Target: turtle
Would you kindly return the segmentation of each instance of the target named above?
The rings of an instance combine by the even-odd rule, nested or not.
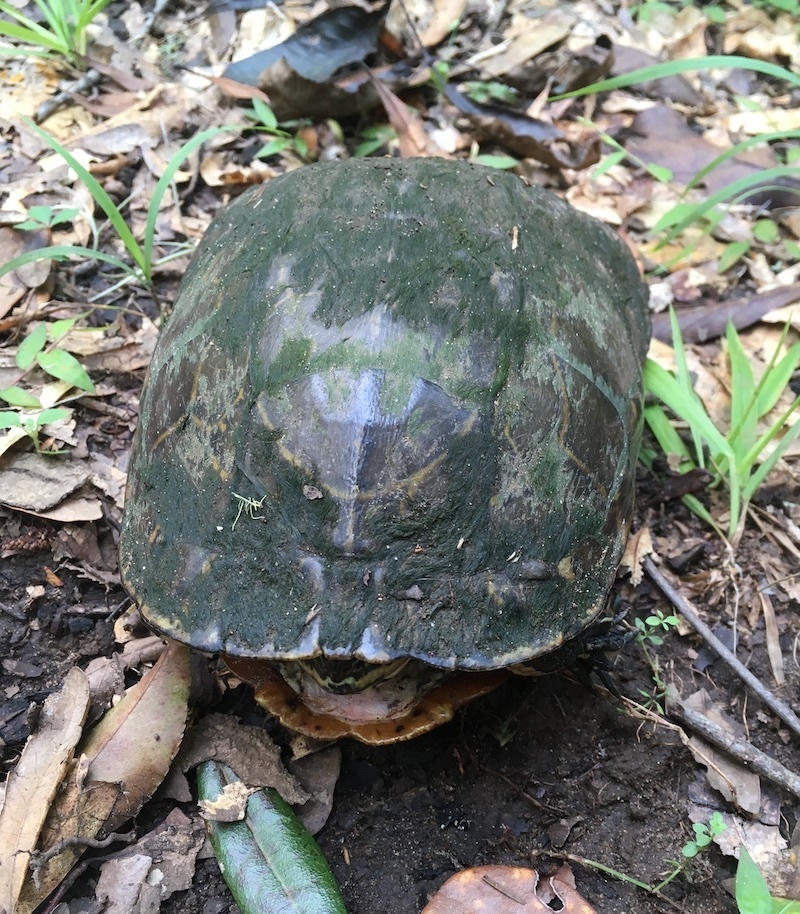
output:
[[[220,655],[236,676],[254,686],[257,700],[292,730],[323,738],[349,736],[374,745],[408,738],[449,720],[460,705],[494,688],[511,673],[541,672],[569,661],[607,625],[606,605],[632,520],[635,465],[642,427],[642,369],[650,334],[647,296],[635,259],[615,233],[552,194],[508,172],[441,158],[370,158],[303,166],[247,191],[216,215],[192,259],[152,357],[132,449],[120,546],[122,581],[151,629],[203,652]]]

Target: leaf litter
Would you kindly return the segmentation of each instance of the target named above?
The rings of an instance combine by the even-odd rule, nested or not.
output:
[[[207,18],[198,9],[179,7],[160,20],[157,39],[140,4],[127,4],[118,21],[139,43],[135,52],[102,20],[95,43],[100,79],[69,95],[46,118],[45,127],[80,160],[125,210],[136,238],[144,237],[153,189],[182,138],[210,126],[236,128],[209,141],[178,170],[154,221],[160,254],[173,247],[179,259],[202,234],[217,207],[242,189],[310,159],[350,153],[365,125],[385,131],[377,153],[487,155],[498,164],[516,156],[520,175],[554,189],[627,235],[645,267],[667,270],[652,286],[658,308],[738,299],[733,318],[798,299],[797,224],[791,180],[778,195],[739,200],[716,226],[697,226],[661,247],[644,239],[682,198],[682,184],[745,136],[798,129],[792,96],[750,71],[684,73],[614,90],[597,100],[547,102],[543,89],[559,92],[657,60],[705,55],[711,37],[727,53],[798,65],[798,34],[788,17],[760,8],[732,5],[719,25],[701,7],[643,17],[582,2],[541,12],[524,3],[493,7],[441,1],[413,9],[414,30],[401,7],[393,4],[378,42],[370,34],[372,10],[333,38],[321,28],[327,9],[294,3],[236,15],[222,8]],[[532,806],[477,775],[487,759],[562,808],[553,821],[575,821],[566,843],[626,870],[658,866],[626,837],[638,822],[666,822],[674,856],[685,825],[669,791],[682,789],[662,772],[651,786],[641,776],[664,749],[604,711],[605,732],[577,706],[592,700],[557,683],[499,753],[490,746],[505,710],[489,701],[464,724],[469,730],[382,755],[345,747],[344,774],[323,843],[342,882],[350,887],[352,911],[419,911],[418,898],[460,865],[500,853],[517,861],[530,843]],[[85,325],[104,330],[64,342],[99,385],[92,397],[34,378],[28,387],[47,407],[69,402],[70,419],[41,431],[44,450],[73,449],[72,464],[86,468],[78,503],[63,470],[53,473],[55,502],[41,508],[37,478],[0,477],[2,552],[13,562],[10,582],[0,592],[3,645],[19,671],[41,669],[51,690],[66,673],[56,642],[63,637],[102,688],[92,702],[91,721],[121,695],[132,665],[152,662],[153,639],[130,639],[116,662],[105,621],[74,608],[94,605],[111,617],[121,604],[113,548],[121,510],[126,456],[138,406],[136,393],[162,318],[145,292],[102,265],[37,261],[0,278],[0,330],[7,335],[0,376],[13,379],[13,355],[36,321],[90,312]],[[762,665],[761,677],[797,694],[797,665],[792,654],[798,596],[793,571],[800,544],[795,451],[781,461],[733,567],[722,548],[673,502],[659,500],[655,478],[642,482],[640,522],[628,556],[633,576],[622,587],[638,616],[661,604],[641,565],[651,549],[682,567],[679,586],[698,600],[720,633],[733,632]],[[84,245],[126,256],[82,182],[23,123],[55,95],[61,77],[53,63],[10,62],[3,72],[0,112],[9,141],[0,150],[0,236],[5,257],[50,243]],[[230,57],[245,59],[296,35],[298,26],[339,54],[346,66],[315,83],[299,65],[276,97],[282,117],[310,118],[297,129],[304,142],[261,160],[236,101],[266,96],[263,87],[237,95],[222,74]],[[139,784],[129,801],[136,808],[152,794],[165,769],[147,779],[113,767],[90,791],[90,767],[73,758],[63,783],[68,807],[42,847],[98,833],[121,800],[119,782]],[[104,864],[96,895],[109,911],[169,900],[167,891],[149,892],[161,873],[183,888],[190,883],[195,851],[162,857],[146,848],[147,837]],[[751,709],[712,659],[704,674],[728,683],[728,691],[713,692],[715,708],[745,718],[752,736],[791,758],[791,736],[771,712]],[[725,422],[730,382],[718,343],[691,347],[692,370],[709,413]],[[776,165],[775,145],[760,144],[730,156],[687,196],[693,202],[750,172]],[[781,892],[797,891],[769,865],[791,853],[773,811],[763,839],[739,825],[753,854]],[[701,871],[679,900],[686,910],[733,909],[715,890],[723,880]],[[699,651],[685,632],[662,647],[676,679],[697,679],[691,663]],[[270,754],[235,727],[209,744],[238,761]],[[765,315],[778,329],[758,325],[740,337],[750,360],[762,364],[784,321]],[[417,836],[396,874],[386,858],[372,865],[381,838],[398,830]],[[519,104],[473,99],[461,88],[467,77],[517,91]],[[0,445],[0,472],[11,471],[29,439],[25,432],[8,428]],[[40,208],[77,210],[70,220],[32,232],[16,228]],[[305,786],[305,793],[324,795],[322,821],[328,815],[337,762]],[[185,259],[157,265],[159,296],[168,303]],[[629,153],[607,169],[591,167],[615,150],[598,142],[594,128]],[[647,671],[620,657],[623,684],[647,685]],[[442,94],[431,91],[431,52],[449,68]],[[234,683],[217,674],[210,692],[230,702],[239,692]],[[754,224],[768,216],[779,228],[778,241],[755,238]],[[708,341],[725,333],[715,314],[702,318],[700,334]],[[448,810],[471,804],[484,812],[481,828]],[[635,893],[614,904],[631,912],[656,910]],[[11,706],[21,686],[7,674],[0,682],[17,725]],[[377,91],[357,65],[366,53],[382,88]],[[429,845],[440,864],[421,871],[416,861]],[[790,823],[798,817],[796,803],[774,800]],[[677,798],[691,821],[699,814],[682,791]],[[38,810],[46,815],[51,787],[40,787]],[[654,846],[666,840],[663,823],[647,835]],[[582,823],[605,821],[609,840]],[[136,898],[120,894],[126,880],[138,886]],[[6,883],[14,892],[21,872],[14,868]],[[736,243],[743,253],[720,270]],[[543,733],[550,736],[550,755],[541,756]],[[671,174],[657,176],[630,156]],[[54,615],[41,609],[47,601],[64,608]],[[653,348],[651,355],[669,362],[669,352]],[[692,767],[668,753],[669,765]],[[713,792],[714,809],[727,801]],[[632,757],[642,768],[627,773]]]

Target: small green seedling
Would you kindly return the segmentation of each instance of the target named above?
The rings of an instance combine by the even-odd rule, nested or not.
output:
[[[19,428],[30,438],[37,453],[42,454],[46,452],[47,456],[65,453],[65,450],[51,450],[45,451],[41,448],[40,437],[40,432],[45,425],[67,419],[71,413],[70,409],[56,407],[30,412],[22,410],[14,411],[0,411],[0,429]]]
[[[479,104],[488,104],[499,102],[509,105],[517,104],[519,93],[515,89],[503,83],[495,81],[468,81],[463,83],[459,87],[466,95]]]
[[[81,318],[77,317],[37,325],[18,347],[14,361],[20,373],[15,384],[0,390],[0,397],[11,409],[0,411],[0,429],[18,428],[31,438],[36,450],[40,452],[39,434],[44,425],[69,418],[70,410],[58,407],[47,407],[29,390],[18,385],[28,373],[38,367],[50,376],[92,394],[96,388],[84,368],[72,354],[57,346]]]
[[[287,150],[291,150],[303,160],[307,160],[309,152],[307,144],[299,135],[293,135],[286,127],[298,126],[296,122],[288,123],[281,125],[269,105],[261,99],[253,98],[253,111],[247,113],[248,118],[252,120],[258,125],[257,129],[272,137],[256,154],[256,158],[267,158]]]
[[[634,621],[637,642],[641,647],[650,668],[655,690],[652,694],[642,689],[638,690],[645,708],[656,711],[661,715],[665,714],[664,701],[667,689],[667,684],[661,675],[659,657],[648,648],[657,648],[663,644],[662,634],[677,626],[680,620],[674,615],[666,615],[660,610],[656,610],[653,614],[643,619],[637,617]]]
[[[367,157],[373,155],[397,139],[397,134],[394,128],[386,124],[367,126],[359,135],[360,141],[353,151],[353,155],[357,157]]]
[[[727,537],[735,549],[743,530],[749,504],[756,491],[800,432],[800,421],[790,426],[789,422],[800,403],[800,396],[759,436],[757,425],[776,405],[800,363],[800,343],[795,343],[782,357],[778,357],[789,330],[788,323],[760,381],[755,383],[753,370],[733,324],[728,326],[726,338],[731,378],[731,406],[730,427],[723,429],[717,428],[694,389],[676,316],[671,309],[670,314],[676,363],[674,376],[649,358],[645,366],[645,386],[648,393],[661,402],[646,405],[645,420],[665,454],[674,454],[681,462],[679,469],[682,473],[698,467],[710,469],[714,474],[711,487],[722,486],[728,490],[729,519]],[[718,532],[720,528],[705,506],[694,496],[688,495],[682,500],[698,516]],[[679,434],[663,406],[688,426],[691,442],[687,443]],[[766,447],[774,443],[774,449],[766,456]]]
[[[723,833],[728,828],[720,812],[714,812],[709,819],[708,823],[693,822],[692,828],[694,833],[694,839],[684,844],[681,850],[683,857],[691,859],[697,856],[700,851],[710,845],[714,838]]]
[[[57,321],[47,324],[43,322],[37,325],[18,347],[14,362],[21,373],[19,381],[31,370],[37,366],[53,377],[92,394],[95,388],[88,374],[76,358],[70,353],[57,346],[73,328],[80,318],[76,317]],[[0,391],[0,398],[12,406],[27,409],[43,409],[42,404],[29,392],[15,384]]]
[[[29,208],[25,220],[14,225],[17,230],[30,231],[37,231],[48,228],[52,228],[65,223],[72,223],[81,213],[81,209],[68,207],[53,207],[42,205],[34,205]]]
[[[637,641],[642,644],[646,642],[656,647],[663,645],[663,638],[660,633],[665,633],[679,624],[679,619],[674,615],[665,616],[661,610],[656,610],[654,614],[642,619],[637,617],[634,621],[637,632]]]
[[[0,14],[8,19],[0,19],[0,35],[19,45],[15,47],[0,46],[0,54],[8,56],[37,57],[44,58],[61,57],[71,64],[82,69],[89,42],[88,30],[94,19],[105,9],[111,0],[34,0],[42,15],[43,23],[24,14],[16,5],[0,0]]]

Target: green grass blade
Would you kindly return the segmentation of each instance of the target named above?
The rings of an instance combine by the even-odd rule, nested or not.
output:
[[[800,130],[787,130],[760,134],[746,139],[737,143],[711,161],[711,162],[695,174],[684,189],[684,194],[693,188],[701,184],[707,175],[730,159],[751,148],[759,145],[795,139],[800,139]]]
[[[777,166],[747,175],[730,183],[698,204],[681,220],[673,225],[659,246],[667,244],[675,239],[684,229],[703,218],[710,219],[710,211],[714,210],[720,204],[742,195],[754,187],[765,185],[772,180],[787,177],[797,177],[797,165]],[[711,225],[707,227],[706,233],[713,229],[713,218]]]
[[[748,70],[768,75],[800,88],[800,74],[796,74],[782,67],[768,62],[735,55],[712,55],[705,57],[668,61],[643,68],[598,82],[571,92],[551,97],[550,101],[566,98],[572,98],[614,89],[627,87],[687,72],[700,72],[716,69],[727,69]]]
[[[186,142],[170,159],[164,172],[158,182],[149,205],[145,229],[143,256],[143,262],[147,267],[147,271],[152,270],[154,239],[159,208],[164,195],[175,175],[185,160],[198,148],[208,140],[221,132],[241,130],[246,128],[235,126],[221,126],[207,129],[196,135]],[[146,277],[150,280],[150,273],[146,272]],[[146,270],[143,264],[142,269]]]
[[[750,477],[744,489],[745,497],[749,500],[773,468],[777,462],[800,432],[800,422],[796,422],[793,426],[789,427],[778,445],[770,455]],[[800,405],[799,396],[756,443],[754,447],[746,457],[751,467],[757,462],[758,458],[766,446],[787,426],[788,420]]]
[[[43,46],[63,55],[67,50],[59,40],[48,31],[34,23],[27,25],[21,25],[11,22],[0,21],[0,34],[10,38],[30,44]]]
[[[726,329],[726,337],[731,374],[731,429],[727,438],[737,455],[737,467],[742,470],[741,461],[755,444],[757,435],[757,416],[755,407],[757,402],[752,367],[733,324],[729,322]]]
[[[683,389],[687,397],[695,400],[699,406],[703,409],[702,403],[694,390],[691,375],[686,356],[686,352],[679,325],[677,315],[671,304],[669,311],[673,347],[676,363],[676,378]],[[692,437],[696,462],[701,468],[705,468],[705,457],[703,445],[701,438],[694,426],[690,425],[690,432]]]
[[[697,497],[687,493],[681,500],[695,515],[712,528],[721,539],[725,538],[723,532],[707,509]]]
[[[719,432],[702,406],[694,397],[687,397],[684,389],[672,375],[651,359],[646,359],[644,375],[647,390],[665,403],[671,411],[680,418],[696,427],[702,438],[716,451],[730,460],[734,457],[733,451],[723,435]]]
[[[30,251],[15,257],[0,266],[0,278],[22,266],[42,260],[63,260],[73,256],[99,260],[113,265],[138,279],[140,275],[137,271],[120,259],[114,256],[93,249],[80,246],[62,245]]]
[[[757,390],[758,399],[757,406],[757,414],[759,418],[765,416],[775,406],[787,387],[800,361],[800,342],[794,344],[778,362],[768,367]],[[776,355],[781,344],[776,347]]]
[[[52,33],[56,35],[66,49],[70,50],[72,46],[71,33],[67,22],[65,16],[66,11],[63,4],[52,5],[44,0],[33,0],[42,13]]]
[[[644,419],[654,436],[661,450],[667,455],[675,455],[681,458],[687,469],[692,469],[697,466],[683,440],[661,406],[652,403],[644,409]]]
[[[54,52],[47,50],[39,50],[27,47],[21,48],[16,48],[0,45],[0,56],[21,58],[51,59],[54,57]]]
[[[24,118],[29,127],[63,158],[76,173],[85,185],[96,202],[107,216],[128,252],[145,277],[149,281],[150,277],[146,268],[146,262],[142,249],[125,221],[119,209],[102,186],[86,168],[65,148],[45,131],[28,119]],[[94,252],[92,256],[98,256],[98,252]]]

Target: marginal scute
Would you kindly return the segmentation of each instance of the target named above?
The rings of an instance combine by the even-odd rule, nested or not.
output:
[[[650,332],[646,301],[635,261],[614,234],[548,193],[510,175],[452,161],[379,159],[310,166],[275,179],[239,198],[216,217],[193,258],[154,355],[131,459],[127,505],[120,546],[124,581],[154,628],[202,649],[247,658],[357,658],[378,663],[411,656],[443,670],[488,671],[542,657],[583,630],[602,610],[627,537],[642,413],[642,365]]]

